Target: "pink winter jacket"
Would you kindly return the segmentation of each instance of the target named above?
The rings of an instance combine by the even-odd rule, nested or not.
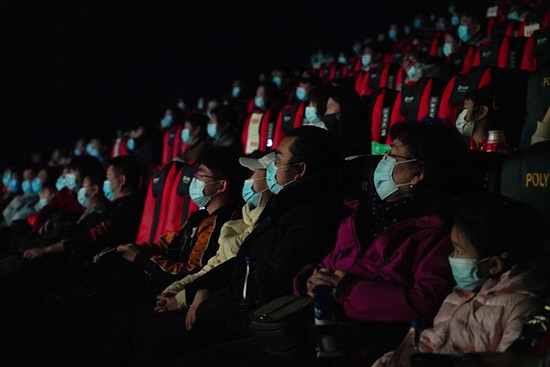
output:
[[[526,272],[510,278],[510,272],[506,272],[500,278],[487,280],[478,293],[469,292],[456,287],[452,293],[446,298],[435,319],[433,327],[422,332],[418,348],[420,353],[434,353],[458,355],[475,352],[504,352],[521,333],[523,325],[528,318],[540,305],[540,301],[534,293],[528,291],[529,287],[526,283]],[[396,351],[387,353],[374,363],[373,367],[392,366],[409,366],[409,359],[415,348],[413,344],[415,330],[411,329],[403,342]]]
[[[355,229],[355,214],[341,222],[335,249],[317,266],[346,272],[351,280],[338,298],[338,302],[342,305],[347,316],[356,321],[400,321],[423,320],[431,322],[444,298],[450,291],[453,283],[448,258],[453,249],[451,244],[448,230],[444,228],[442,220],[437,216],[428,216],[418,219],[408,219],[395,224],[380,234],[373,242],[366,252],[362,251]],[[316,266],[308,264],[296,277],[294,281],[295,294],[303,293],[304,282]]]

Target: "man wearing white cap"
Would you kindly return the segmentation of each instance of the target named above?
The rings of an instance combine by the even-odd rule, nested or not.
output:
[[[239,159],[241,165],[251,170],[253,174],[243,183],[242,196],[246,203],[242,208],[242,219],[226,222],[222,228],[218,242],[220,246],[217,252],[200,271],[188,275],[181,280],[175,282],[165,289],[162,294],[158,296],[155,310],[159,312],[183,309],[189,306],[187,317],[190,324],[194,322],[196,308],[204,298],[205,292],[197,292],[192,303],[188,305],[186,300],[185,287],[204,274],[228,260],[235,257],[243,241],[253,230],[259,217],[272,194],[267,187],[266,178],[266,169],[275,158],[275,153],[266,154],[256,151],[248,157],[243,157]]]

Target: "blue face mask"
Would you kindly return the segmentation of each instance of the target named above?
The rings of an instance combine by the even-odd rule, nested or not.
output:
[[[366,67],[367,66],[371,63],[372,59],[372,55],[370,54],[363,54],[361,58],[361,62],[362,66]]]
[[[161,121],[161,127],[166,128],[171,127],[173,123],[173,117],[169,115],[166,115]]]
[[[404,34],[408,36],[409,35],[411,34],[411,30],[410,26],[404,26],[403,30]]]
[[[87,189],[83,187],[79,189],[77,197],[79,203],[84,207],[89,208],[90,204],[90,199],[86,194]]]
[[[188,129],[182,129],[181,134],[181,138],[183,142],[187,144],[191,144],[193,138],[190,133],[190,130]]]
[[[352,46],[352,49],[355,54],[359,54],[361,51],[361,44],[357,43]]]
[[[508,20],[519,21],[519,14],[516,12],[510,12],[507,17]]]
[[[420,19],[416,18],[418,19],[415,19],[413,23],[413,27],[416,29],[420,29],[422,24]]]
[[[56,189],[59,191],[66,187],[65,179],[63,175],[60,175],[56,182]]]
[[[442,51],[444,55],[448,57],[449,56],[453,53],[453,45],[451,43],[445,42]]]
[[[459,18],[457,16],[453,16],[451,19],[451,22],[452,26],[458,26],[460,22]]]
[[[277,194],[281,192],[286,186],[295,181],[296,180],[292,180],[282,185],[277,182],[276,176],[278,169],[282,169],[290,167],[296,165],[296,164],[279,167],[275,166],[275,162],[271,162],[267,168],[266,177],[266,181],[269,189],[273,194]]]
[[[312,124],[318,124],[322,121],[321,120],[317,114],[316,108],[308,106],[305,110],[305,116],[309,123]]]
[[[211,196],[206,196],[204,193],[204,189],[207,184],[204,181],[199,180],[195,178],[193,178],[190,184],[189,189],[189,193],[191,198],[195,204],[201,208],[205,208],[210,201],[215,195]],[[219,182],[219,181],[208,183],[209,184],[213,184]]]
[[[298,100],[302,101],[302,102],[307,100],[307,93],[305,89],[301,87],[298,87],[296,90],[296,96],[298,99]]]
[[[449,262],[453,276],[458,287],[465,290],[473,292],[481,287],[487,278],[487,277],[480,278],[477,273],[479,263],[483,262],[491,258],[489,257],[480,260],[474,259],[455,258],[449,255]]]
[[[210,138],[216,140],[218,139],[220,134],[219,133],[217,129],[217,124],[211,123],[210,122],[207,126],[207,133]]]
[[[448,13],[450,14],[454,13],[456,8],[454,7],[456,6],[449,6],[448,9]]]
[[[74,149],[73,154],[75,157],[81,156],[82,152],[78,149]]]
[[[40,199],[36,205],[37,212],[43,209],[48,203],[47,199],[45,198],[40,198]]]
[[[414,64],[416,65],[411,66],[407,72],[407,75],[409,79],[413,79],[418,71],[422,68],[422,64],[418,63]]]
[[[234,88],[233,86],[232,92],[232,96],[233,98],[237,98],[239,96],[241,89],[240,87],[236,86]]]
[[[460,25],[458,28],[458,33],[459,37],[463,42],[467,42],[470,40],[470,36],[468,32],[468,26],[464,25]]]
[[[11,179],[8,184],[8,190],[12,193],[18,193],[20,190],[20,188],[18,184],[18,181],[14,179]]]
[[[277,76],[273,76],[272,79],[273,83],[275,83],[280,89],[282,82],[282,81],[281,77]]]
[[[242,196],[245,201],[249,205],[250,209],[254,209],[254,208],[258,207],[261,200],[262,194],[265,190],[261,192],[255,192],[253,189],[253,185],[255,180],[265,180],[265,178],[260,178],[258,179],[249,179],[244,181],[242,192]]]
[[[64,176],[65,187],[69,188],[72,191],[76,191],[80,188],[79,187],[76,181],[76,176],[75,174],[67,173]]]
[[[132,150],[133,151],[135,147],[135,142],[133,138],[131,138],[127,140],[127,148],[128,150]]]
[[[184,102],[183,101],[179,101],[177,105],[177,106],[180,110],[184,110],[186,106]]]
[[[110,201],[112,201],[114,198],[114,192],[113,192],[111,187],[111,183],[109,180],[105,180],[103,186],[103,191],[106,198]]]
[[[42,191],[42,181],[40,178],[36,177],[35,177],[32,182],[31,185],[33,193],[38,194]]]
[[[11,172],[6,172],[3,174],[2,181],[5,186],[7,186],[8,185],[11,179]]]
[[[262,110],[265,108],[265,102],[262,96],[256,96],[254,100],[254,103],[256,107]]]
[[[397,40],[397,30],[395,29],[390,29],[388,32],[388,37],[392,40],[394,41]]]
[[[89,155],[94,157],[99,158],[100,156],[100,155],[99,151],[95,148],[94,147],[92,143],[89,143],[86,149]]]
[[[392,194],[399,190],[399,187],[404,186],[410,185],[412,183],[396,184],[393,178],[393,171],[396,164],[401,164],[416,161],[416,159],[412,159],[399,162],[396,162],[395,158],[387,155],[381,159],[376,168],[374,174],[374,179],[375,189],[379,197],[384,200]]]
[[[345,56],[339,56],[338,59],[338,63],[341,64],[346,64],[347,61]]]
[[[24,180],[21,185],[22,191],[26,194],[31,194],[33,193],[30,181]]]

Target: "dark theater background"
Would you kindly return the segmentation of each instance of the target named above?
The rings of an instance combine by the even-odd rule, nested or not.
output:
[[[279,0],[275,1],[181,1],[172,3],[155,1],[93,1],[4,2],[0,6],[4,19],[4,77],[1,113],[0,150],[0,165],[28,159],[32,151],[41,151],[48,157],[52,149],[57,145],[69,148],[79,136],[96,136],[113,137],[115,130],[138,122],[155,123],[160,120],[166,107],[182,95],[188,104],[196,104],[196,97],[229,92],[233,77],[254,78],[262,71],[267,71],[274,67],[302,67],[308,63],[309,55],[318,48],[331,51],[350,50],[353,42],[368,33],[386,30],[390,20],[401,19],[409,22],[420,10],[437,9],[438,1],[405,1],[385,0],[359,1]]]

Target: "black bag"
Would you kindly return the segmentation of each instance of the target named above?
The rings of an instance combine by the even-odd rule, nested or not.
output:
[[[249,328],[257,343],[268,353],[281,354],[285,354],[294,352],[306,345],[308,336],[307,331],[307,324],[313,321],[313,303],[311,298],[288,295],[276,299],[259,308],[253,313]]]

